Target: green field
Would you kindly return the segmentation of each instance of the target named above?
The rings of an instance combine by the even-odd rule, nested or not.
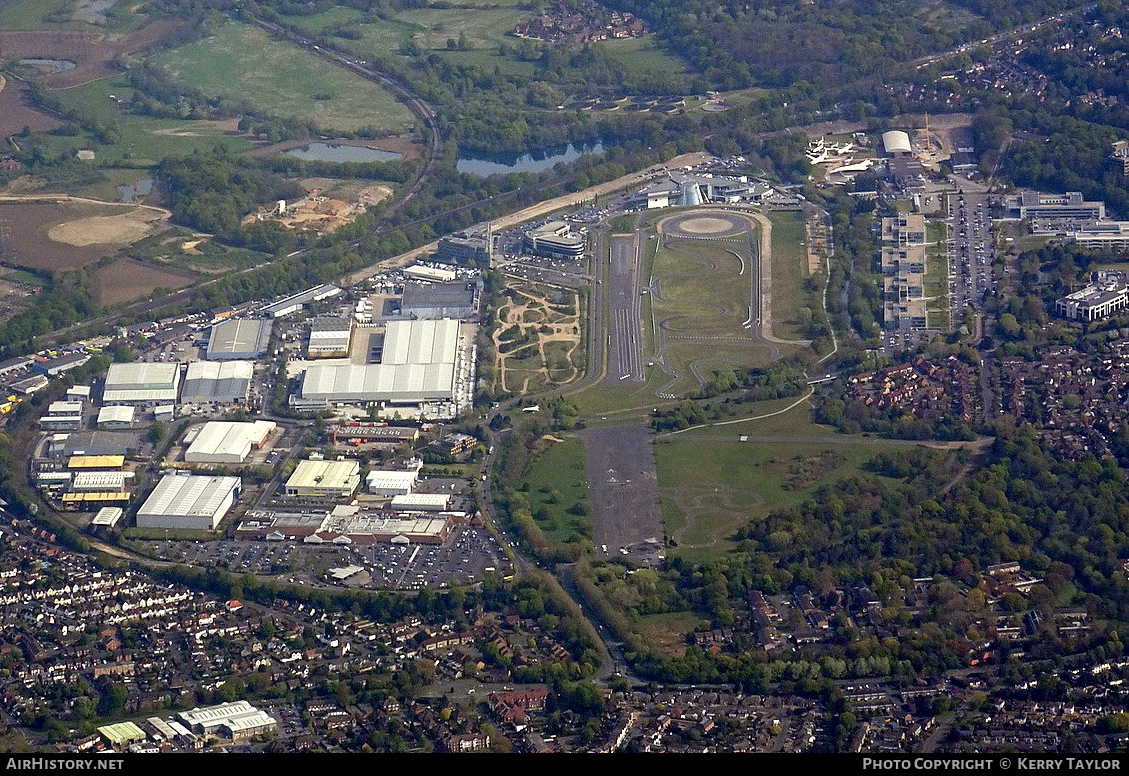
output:
[[[672,552],[693,561],[706,560],[732,548],[729,536],[744,523],[801,503],[819,488],[850,476],[878,453],[891,448],[891,442],[867,437],[845,437],[812,422],[810,406],[804,403],[785,413],[770,418],[696,429],[682,434],[657,437],[655,446],[664,530],[678,543]],[[795,398],[744,406],[751,416],[773,412],[795,402]],[[741,442],[740,435],[746,435],[749,441]]]
[[[737,241],[667,240],[654,257],[651,283],[659,291],[650,298],[655,326],[663,329],[659,340],[665,343],[665,364],[679,378],[666,387],[664,392],[682,394],[693,392],[716,373],[730,370],[739,371],[766,364],[773,357],[770,348],[752,341],[744,325],[748,319],[752,293],[749,252]],[[800,287],[789,281],[783,268],[789,257],[783,250],[780,260],[783,304],[793,304]],[[773,288],[776,307],[777,263],[774,250]]]
[[[338,8],[319,14],[300,17],[290,17],[290,21],[311,32],[322,33],[344,26],[360,31],[362,39],[337,38],[340,43],[360,53],[368,52],[373,55],[383,55],[399,49],[405,42],[412,41],[425,50],[448,50],[448,40],[461,41],[469,51],[489,50],[496,54],[501,43],[508,40],[512,46],[517,40],[506,35],[517,23],[533,15],[526,7],[510,3],[488,8],[413,8],[396,11],[385,18],[367,17],[352,9]]]
[[[503,49],[517,49],[523,41],[507,34],[520,22],[531,18],[534,14],[527,4],[506,0],[474,2],[474,8],[408,8],[391,12],[384,18],[363,14],[357,10],[339,7],[315,15],[287,17],[290,22],[315,34],[324,34],[343,27],[361,34],[360,40],[336,36],[335,44],[363,56],[378,58],[400,50],[411,42],[423,51],[436,53],[454,63],[473,66],[488,72],[498,71],[504,75],[534,76],[535,63],[501,53]],[[640,38],[598,42],[594,47],[607,54],[632,73],[662,76],[687,72],[686,62],[661,48],[653,35]],[[463,48],[454,51],[450,42]]]
[[[217,29],[213,35],[156,57],[155,61],[165,67],[173,78],[209,94],[246,102],[264,112],[310,122],[327,131],[363,132],[375,135],[401,133],[412,128],[416,122],[408,108],[376,84],[335,66],[302,49],[271,38],[257,28],[237,23],[227,23]]]
[[[524,482],[529,491],[523,493],[528,502],[535,521],[547,538],[554,544],[563,544],[578,534],[591,537],[591,520],[586,516],[575,515],[567,511],[574,505],[587,502],[587,488],[586,449],[583,439],[575,436],[554,443],[538,458]]]
[[[799,310],[806,305],[814,313],[818,312],[810,307],[812,303],[803,290],[803,282],[808,276],[804,218],[801,212],[775,212],[768,215],[772,225],[772,296],[773,336],[785,339],[807,339],[806,333],[798,318]]]
[[[661,48],[652,34],[639,38],[605,41],[595,44],[596,48],[604,51],[630,71],[637,73],[647,73],[666,74],[687,72],[687,67],[684,61]]]
[[[133,167],[151,166],[167,155],[207,151],[220,144],[235,153],[251,149],[251,143],[247,138],[225,129],[217,122],[150,118],[129,113],[111,95],[127,104],[132,100],[133,92],[124,75],[97,80],[74,88],[53,91],[52,96],[92,117],[116,130],[116,143],[103,144],[83,133],[72,136],[46,134],[41,136],[54,153],[70,153],[79,148],[94,148],[97,162],[104,166],[122,165]]]

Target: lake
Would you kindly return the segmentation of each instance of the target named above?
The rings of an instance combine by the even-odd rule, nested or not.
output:
[[[358,163],[383,162],[400,161],[404,156],[399,153],[370,148],[362,146],[323,143],[319,142],[286,151],[284,153],[304,160],[343,163],[351,162]]]
[[[593,143],[584,143],[577,145],[570,143],[566,146],[557,146],[522,155],[512,154],[486,154],[462,156],[457,160],[457,171],[485,177],[490,175],[520,172],[530,172],[537,173],[551,168],[559,162],[571,163],[586,154],[600,154],[606,149],[600,140]]]

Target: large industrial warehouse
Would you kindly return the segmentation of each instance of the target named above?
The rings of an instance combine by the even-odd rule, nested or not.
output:
[[[180,379],[179,363],[115,363],[110,366],[106,378],[103,399],[103,404],[126,404],[173,403],[177,401]]]
[[[137,526],[143,528],[205,529],[215,529],[238,497],[240,479],[235,477],[225,477],[165,475],[137,512]]]
[[[181,398],[183,402],[230,402],[246,400],[253,373],[253,364],[249,361],[195,361],[188,364]]]
[[[422,402],[454,399],[460,326],[458,320],[393,321],[388,323],[384,341],[381,363],[366,365],[313,364],[306,369],[300,396],[293,401],[296,406],[312,407],[333,404],[365,404],[379,402],[398,404],[417,404]]]
[[[189,441],[189,446],[185,453],[185,462],[192,463],[237,464],[245,461],[253,449],[261,448],[277,425],[271,421],[259,420],[252,422],[240,422],[212,421],[199,428],[189,432],[192,437]]]
[[[304,460],[299,463],[285,485],[286,496],[290,498],[324,500],[351,498],[360,486],[360,464],[354,460],[333,461],[315,460]]]
[[[273,321],[268,319],[238,319],[224,321],[212,326],[206,353],[207,360],[254,360],[268,351]]]

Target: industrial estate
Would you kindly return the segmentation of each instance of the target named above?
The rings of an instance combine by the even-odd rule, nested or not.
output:
[[[473,3],[142,3],[0,0],[0,717],[0,751],[106,756],[200,752],[735,752],[995,755],[1017,751],[1105,754],[1125,748],[1128,662],[1120,635],[1129,624],[1129,261],[1129,131],[1122,74],[1129,7],[1042,2],[1013,14],[954,0],[894,11],[708,3],[696,14],[636,0]],[[855,23],[877,13],[890,39],[880,55]]]

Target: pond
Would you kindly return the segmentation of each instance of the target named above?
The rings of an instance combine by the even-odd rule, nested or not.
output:
[[[33,67],[47,75],[61,72],[72,69],[76,67],[76,63],[69,60],[63,60],[32,58],[25,58],[19,60],[17,64]]]
[[[486,154],[462,156],[457,160],[457,171],[482,176],[520,172],[530,172],[537,173],[551,168],[559,162],[569,163],[586,154],[600,154],[606,149],[601,141],[576,145],[570,143],[566,146],[556,146],[521,155],[513,154]]]
[[[144,196],[150,194],[154,182],[152,178],[144,178],[133,184],[121,184],[116,187],[121,194],[123,202],[130,203],[134,202],[134,198],[139,195]]]
[[[360,146],[324,143],[319,142],[286,151],[284,153],[304,160],[340,163],[352,162],[359,163],[400,161],[403,157],[403,154]]]

